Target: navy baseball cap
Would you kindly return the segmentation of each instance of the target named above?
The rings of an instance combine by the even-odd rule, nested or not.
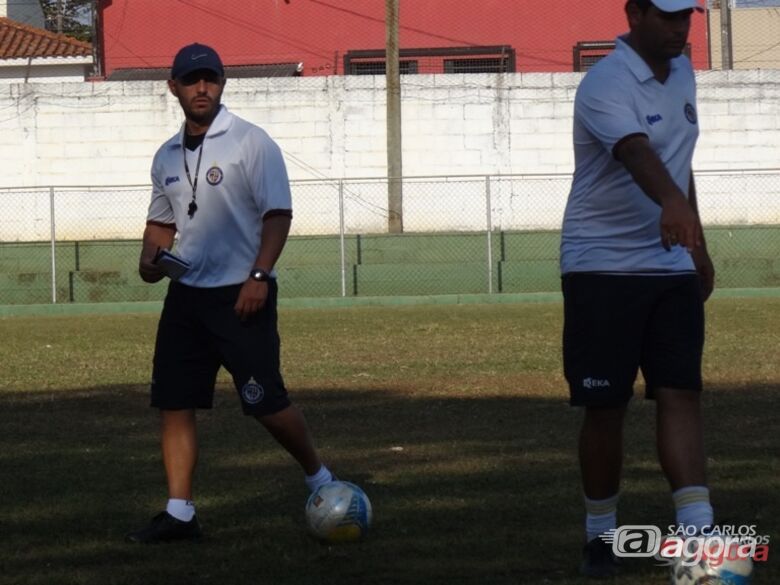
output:
[[[171,78],[176,79],[180,78],[194,71],[204,69],[217,73],[220,77],[224,77],[224,68],[221,60],[217,52],[212,48],[203,44],[194,43],[181,48],[175,56],[171,70]]]

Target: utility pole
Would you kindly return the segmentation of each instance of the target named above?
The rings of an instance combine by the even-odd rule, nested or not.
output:
[[[57,0],[57,14],[56,18],[57,28],[57,33],[61,35],[63,31],[64,11],[64,5],[66,0]]]
[[[402,145],[401,91],[400,82],[399,45],[399,6],[400,0],[386,0],[386,79],[387,109],[386,113],[387,125],[387,167],[388,189],[388,233],[403,233]]]
[[[98,8],[98,0],[92,0],[91,5],[91,38],[93,50],[93,65],[92,77],[99,78],[103,76],[103,52],[102,48],[103,44],[103,40],[101,35],[102,27],[102,22],[99,22],[101,14]]]
[[[731,0],[721,0],[720,5],[721,44],[722,70],[733,70],[733,43],[731,9]]]

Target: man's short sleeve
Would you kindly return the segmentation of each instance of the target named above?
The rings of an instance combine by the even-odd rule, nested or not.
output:
[[[643,125],[638,112],[634,109],[634,105],[630,95],[614,92],[615,81],[606,85],[604,80],[593,79],[591,83],[582,83],[575,99],[575,120],[610,153],[614,155],[614,149],[624,138],[635,135],[646,135],[646,131]]]
[[[262,218],[270,211],[292,211],[292,206],[290,185],[283,157],[279,146],[268,137],[263,143],[257,155],[260,160],[256,162],[252,178],[254,196]]]
[[[156,157],[152,167],[151,177],[152,185],[152,194],[147,216],[147,222],[159,224],[171,225],[175,224],[175,216],[170,201],[166,195],[159,173],[157,171]]]

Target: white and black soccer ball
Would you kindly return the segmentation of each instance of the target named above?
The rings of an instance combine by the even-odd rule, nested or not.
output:
[[[318,539],[325,542],[334,543],[355,541],[365,537],[372,522],[372,507],[370,501],[364,491],[356,485],[348,482],[340,481],[333,481],[323,485],[311,494],[307,501],[305,511],[309,532]]]
[[[714,565],[704,559],[695,564],[685,564],[678,558],[672,566],[671,571],[670,585],[748,585],[752,582],[753,564],[750,558],[732,560],[724,559],[720,564]]]

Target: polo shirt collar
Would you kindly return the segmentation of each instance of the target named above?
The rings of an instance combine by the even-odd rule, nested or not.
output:
[[[206,138],[211,138],[222,134],[228,131],[232,124],[234,117],[222,103],[218,112],[212,123],[209,127],[206,134]],[[182,125],[179,135],[179,140],[174,142],[171,146],[175,147],[183,148],[186,125],[186,120]]]
[[[628,34],[617,37],[615,51],[619,54],[630,70],[640,83],[644,83],[655,78],[653,71],[640,55],[628,44],[627,40]],[[670,73],[678,68],[677,58],[670,60]]]
[[[217,115],[207,131],[207,137],[212,137],[227,132],[232,124],[233,116],[224,105],[220,105],[220,109]]]

